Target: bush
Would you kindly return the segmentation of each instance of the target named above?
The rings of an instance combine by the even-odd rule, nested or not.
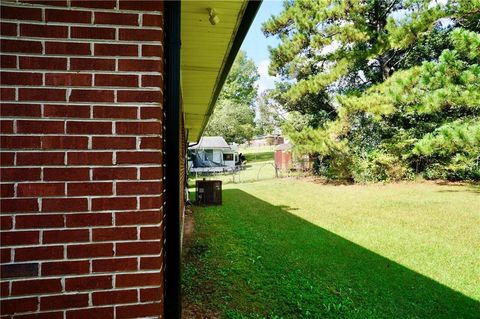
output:
[[[352,171],[352,175],[355,182],[366,183],[366,182],[393,181],[398,181],[404,179],[412,179],[414,175],[413,171],[399,158],[391,154],[386,153],[382,151],[374,151],[369,153],[366,157],[356,157],[353,162]]]

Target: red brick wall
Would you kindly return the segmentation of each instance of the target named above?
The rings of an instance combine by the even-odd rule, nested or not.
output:
[[[42,314],[41,318],[108,318],[159,317],[163,312],[163,188],[162,153],[163,21],[161,1],[72,1],[2,1],[1,16],[1,69],[1,118],[1,196],[1,313],[7,318],[30,318],[29,314]]]

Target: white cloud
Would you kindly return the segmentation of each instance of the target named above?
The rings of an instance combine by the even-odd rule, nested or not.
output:
[[[259,80],[257,81],[259,94],[260,93],[268,89],[270,89],[275,88],[274,83],[277,78],[268,74],[268,68],[270,61],[269,59],[265,59],[260,61],[257,66],[258,71],[260,76]]]

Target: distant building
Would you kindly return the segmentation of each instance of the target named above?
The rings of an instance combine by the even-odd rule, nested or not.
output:
[[[250,143],[250,146],[262,146],[279,145],[284,143],[284,137],[279,134],[269,134],[267,135],[254,137]]]

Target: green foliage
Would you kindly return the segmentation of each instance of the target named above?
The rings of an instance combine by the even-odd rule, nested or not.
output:
[[[204,132],[204,136],[222,136],[229,143],[235,142],[242,143],[251,139],[255,135],[256,130],[254,121],[255,113],[253,109],[253,104],[257,96],[257,87],[255,83],[259,77],[259,75],[253,60],[249,59],[243,51],[240,51],[237,56],[228,75],[218,100],[214,111]]]
[[[257,100],[258,102],[257,107],[258,113],[258,117],[256,120],[257,133],[261,135],[265,135],[272,134],[277,128],[281,127],[284,120],[282,113],[282,109],[279,105],[277,101],[272,98],[272,91],[268,90],[261,94]]]
[[[238,143],[242,143],[251,139],[255,135],[254,118],[255,115],[253,110],[246,104],[240,104],[230,100],[219,100],[217,104],[214,114],[211,118],[205,130],[204,135],[207,136],[222,136],[229,143],[235,142]]]
[[[278,85],[276,99],[288,106],[287,110],[297,111],[306,119],[316,119],[307,122],[308,126],[295,128],[289,120],[283,130],[291,137],[297,151],[319,157],[315,171],[330,178],[360,181],[378,181],[411,178],[413,173],[423,173],[426,178],[479,179],[478,168],[479,144],[471,142],[480,118],[480,1],[459,0],[441,4],[426,0],[392,1],[304,1],[286,2],[283,13],[264,24],[264,33],[279,36],[281,42],[279,46],[271,49],[271,72],[281,76],[284,81]],[[326,106],[335,110],[325,117]],[[440,149],[436,144],[446,146]]]
[[[221,100],[230,100],[240,104],[244,104],[252,106],[257,96],[257,87],[256,82],[259,78],[259,73],[252,59],[248,58],[244,51],[239,51],[227,77],[219,98]]]

